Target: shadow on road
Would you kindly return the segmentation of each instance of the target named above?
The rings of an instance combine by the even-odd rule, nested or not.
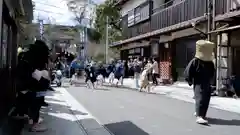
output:
[[[209,124],[217,125],[221,125],[236,126],[240,126],[240,120],[232,119],[234,120],[229,120],[217,118],[207,118],[209,122]]]
[[[84,134],[85,130],[84,132],[79,126],[78,121],[74,118],[72,116],[73,113],[77,115],[87,115],[87,113],[82,112],[74,110],[71,111],[69,106],[65,105],[63,100],[59,99],[60,98],[55,98],[54,94],[55,95],[60,93],[56,91],[57,92],[49,92],[48,97],[47,95],[46,100],[49,104],[50,105],[46,108],[42,108],[40,112],[41,112],[41,116],[44,120],[42,124],[48,128],[47,132],[37,133],[37,134],[41,135],[80,135]],[[8,135],[20,135],[15,132],[9,132],[11,129],[11,131],[15,131],[17,129],[13,127],[19,127],[25,124],[21,121],[15,121],[15,120],[8,121],[8,128],[10,123],[11,125],[11,126],[7,134]],[[23,130],[21,135],[33,135],[37,135],[36,134],[35,132],[30,132],[28,131],[28,127],[27,123],[23,129]]]
[[[103,125],[106,127],[115,135],[149,135],[148,133],[141,129],[133,123],[130,121],[124,121],[122,122],[114,123]]]

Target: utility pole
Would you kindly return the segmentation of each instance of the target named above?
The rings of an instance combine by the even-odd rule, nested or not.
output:
[[[105,61],[107,65],[108,63],[108,50],[109,44],[109,40],[108,37],[109,39],[108,34],[109,36],[108,31],[108,22],[109,24],[108,19],[109,19],[107,15],[106,20],[106,37],[105,50]]]
[[[211,38],[211,34],[208,33],[212,30],[212,0],[208,0],[207,2],[208,4],[206,5],[208,5],[207,9],[208,11],[208,15],[207,13],[208,19],[207,27],[208,31],[207,29],[208,35],[207,33],[207,38],[210,42]]]

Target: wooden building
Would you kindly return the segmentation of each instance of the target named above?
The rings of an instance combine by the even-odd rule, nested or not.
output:
[[[0,132],[1,130],[2,124],[4,124],[4,119],[7,118],[7,115],[13,104],[16,96],[15,87],[14,76],[14,72],[13,72],[16,66],[17,60],[17,50],[18,46],[17,41],[18,41],[18,37],[23,34],[23,29],[22,24],[26,24],[30,23],[33,19],[33,8],[32,1],[30,0],[0,0],[0,43],[1,41],[0,48],[0,83],[1,81],[0,96]]]
[[[215,31],[216,29],[221,30],[227,26],[229,27],[238,23],[237,19],[240,12],[238,11],[239,7],[239,0],[120,0],[116,6],[120,6],[122,18],[121,22],[123,33],[123,39],[112,44],[111,47],[118,47],[121,51],[121,59],[126,59],[133,54],[137,56],[148,57],[158,57],[159,59],[160,79],[166,80],[183,81],[183,72],[187,64],[195,55],[195,42],[200,39],[200,32],[196,30],[193,26],[206,33],[210,33],[211,40],[217,43],[217,39],[222,37],[217,36],[218,32]],[[216,56],[220,53],[216,52]],[[232,37],[235,34],[231,34]],[[233,40],[238,38],[232,38]]]

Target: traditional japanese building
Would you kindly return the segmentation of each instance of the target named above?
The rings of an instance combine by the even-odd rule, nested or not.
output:
[[[155,57],[159,58],[160,79],[166,80],[183,81],[183,72],[188,62],[194,57],[195,51],[195,42],[201,38],[200,32],[209,33],[211,40],[217,43],[217,37],[218,39],[217,32],[213,30],[219,29],[223,30],[223,28],[231,26],[238,23],[239,7],[239,0],[119,0],[117,6],[121,7],[121,12],[122,18],[121,23],[123,35],[122,40],[112,44],[111,47],[118,47],[121,51],[121,58],[126,59],[137,56],[146,57]],[[233,36],[231,40],[237,40]],[[218,67],[218,73],[222,72]],[[231,32],[231,36],[236,35]],[[232,44],[236,43],[236,41],[232,41]],[[220,54],[216,52],[216,56]],[[227,38],[230,38],[228,34]],[[233,54],[237,56],[237,53]]]
[[[0,0],[0,42],[1,40],[0,49],[0,80],[1,84],[0,93],[0,133],[2,133],[1,131],[3,122],[7,121],[2,119],[7,118],[7,116],[9,112],[13,106],[16,96],[14,76],[14,70],[16,66],[17,62],[17,54],[18,42],[17,44],[18,39],[24,32],[24,25],[27,24],[31,23],[33,19],[33,8],[32,1],[30,0]]]

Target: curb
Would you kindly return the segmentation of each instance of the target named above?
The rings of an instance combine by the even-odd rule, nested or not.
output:
[[[67,105],[70,106],[69,110],[76,119],[76,121],[81,129],[84,131],[85,135],[114,135],[108,128],[99,122],[100,121],[96,118],[85,108],[69,93],[67,91],[65,88],[56,88],[56,91],[60,92],[63,95],[61,95],[64,99]],[[91,128],[93,127],[86,127],[84,124],[84,120],[88,120],[89,119],[95,123],[97,123],[94,125],[99,127],[92,129]],[[76,109],[78,112],[78,109],[76,108],[81,108],[85,111],[84,112],[88,114],[86,117],[81,119],[79,116],[80,115],[76,113]],[[66,98],[68,96],[72,98],[72,102]],[[95,133],[98,132],[98,131],[103,133],[104,134]],[[81,112],[83,111],[79,109],[80,113]],[[80,107],[77,107],[78,105]],[[74,102],[75,102],[77,103],[73,103]],[[75,106],[73,105],[75,104]]]

